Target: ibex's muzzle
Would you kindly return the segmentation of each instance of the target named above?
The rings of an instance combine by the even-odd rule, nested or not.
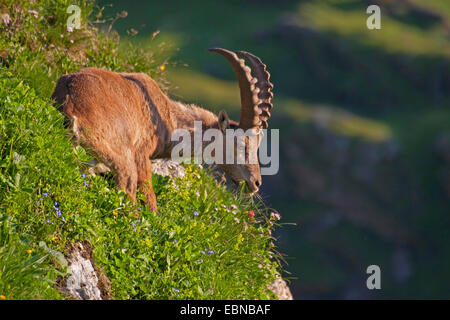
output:
[[[253,177],[246,181],[246,183],[251,193],[255,193],[258,192],[259,188],[260,187],[262,183],[260,178],[253,178]]]

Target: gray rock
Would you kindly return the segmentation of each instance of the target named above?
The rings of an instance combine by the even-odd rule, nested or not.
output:
[[[90,258],[90,250],[80,243],[71,246],[67,260],[69,265],[67,271],[69,275],[63,282],[63,287],[61,288],[61,292],[76,300],[102,300],[101,290],[99,288],[99,279]]]
[[[278,298],[278,300],[293,300],[293,297],[291,292],[285,280],[284,280],[280,277],[278,277],[272,284],[269,288]]]

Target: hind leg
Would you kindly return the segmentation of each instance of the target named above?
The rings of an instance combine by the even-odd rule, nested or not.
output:
[[[153,189],[152,182],[152,173],[151,162],[148,157],[144,156],[139,158],[136,163],[137,171],[137,185],[140,191],[143,192],[146,198],[146,203],[149,208],[157,212],[157,206],[156,197]]]
[[[114,158],[116,159],[111,159],[114,175],[116,181],[117,189],[125,191],[134,201],[136,200],[137,180],[137,172],[136,165],[132,156],[126,157],[122,155]]]

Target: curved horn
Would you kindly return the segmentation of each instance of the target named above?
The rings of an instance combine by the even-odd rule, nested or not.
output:
[[[258,106],[260,102],[258,97],[259,89],[255,87],[256,79],[252,77],[250,68],[245,65],[245,60],[238,57],[235,52],[220,48],[210,48],[209,51],[218,53],[224,56],[230,63],[236,75],[239,84],[241,101],[241,110],[239,126],[243,129],[247,129],[260,126],[262,125],[260,117],[261,110]]]
[[[266,66],[261,60],[261,59],[250,53],[243,51],[238,51],[237,54],[246,58],[249,62],[257,80],[256,86],[259,90],[258,96],[260,100],[258,106],[261,111],[260,119],[262,123],[262,128],[268,128],[268,122],[267,122],[271,115],[269,111],[273,108],[273,104],[271,102],[272,97],[273,99],[273,94],[271,90],[273,89],[273,84],[269,81],[270,77],[270,73],[266,70]]]

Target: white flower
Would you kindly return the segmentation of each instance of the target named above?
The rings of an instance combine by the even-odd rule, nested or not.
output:
[[[278,213],[272,212],[271,215],[272,218],[276,220],[280,220],[281,218],[280,214]]]

